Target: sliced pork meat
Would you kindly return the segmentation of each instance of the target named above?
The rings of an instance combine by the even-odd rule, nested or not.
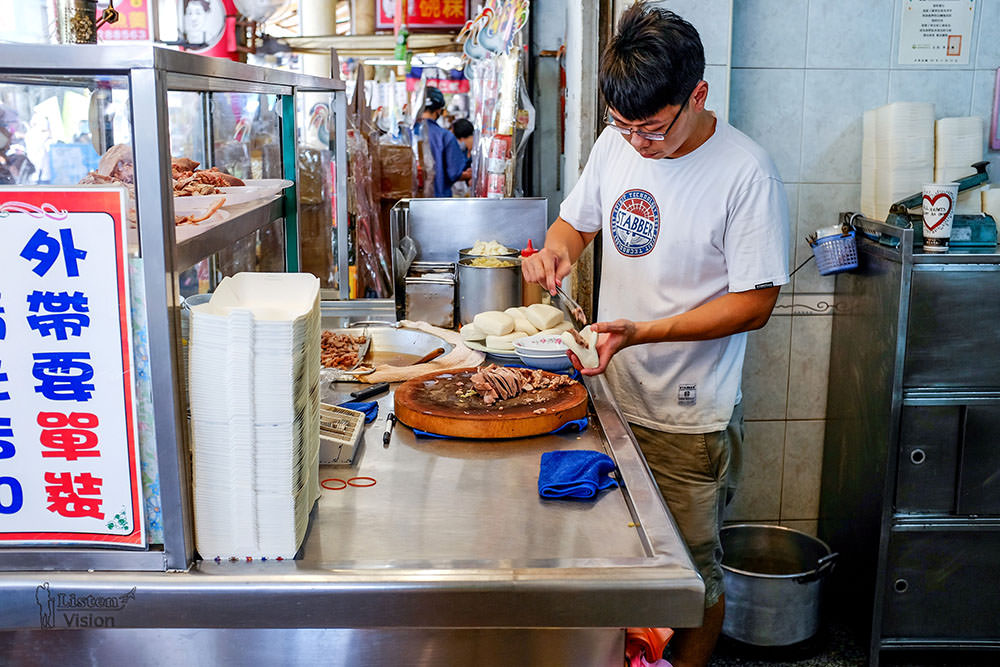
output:
[[[554,374],[549,374],[537,369],[525,369],[497,366],[491,364],[472,375],[471,379],[474,389],[482,396],[485,405],[489,405],[518,396],[522,393],[574,384],[575,381],[565,376]]]

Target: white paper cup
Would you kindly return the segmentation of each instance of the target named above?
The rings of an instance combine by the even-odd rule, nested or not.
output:
[[[923,214],[923,252],[948,252],[951,232],[958,192],[959,184],[954,182],[927,184],[923,186],[922,208]]]

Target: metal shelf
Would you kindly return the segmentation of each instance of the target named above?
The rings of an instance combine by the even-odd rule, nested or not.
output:
[[[232,245],[234,240],[243,238],[270,223],[284,218],[284,201],[282,197],[276,197],[267,203],[250,203],[226,209],[232,217],[225,222],[208,227],[195,235],[176,243],[175,256],[175,266],[178,271],[184,270],[205,258]]]

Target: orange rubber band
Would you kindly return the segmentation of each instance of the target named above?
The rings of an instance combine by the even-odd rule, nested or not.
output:
[[[375,479],[371,477],[363,476],[349,478],[346,483],[350,486],[360,488],[364,488],[373,486],[377,483]],[[363,481],[368,481],[371,483],[365,484],[361,484],[355,483],[360,480]]]
[[[329,478],[321,481],[321,485],[324,489],[331,490],[341,490],[347,488],[348,484],[345,480],[337,478]],[[340,482],[341,486],[331,487],[327,486],[327,482]]]

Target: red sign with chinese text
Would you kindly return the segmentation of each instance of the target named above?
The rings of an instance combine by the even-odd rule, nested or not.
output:
[[[136,429],[125,218],[126,192],[121,188],[28,188],[0,187],[0,314],[0,544],[99,544],[136,547],[146,546]]]
[[[444,94],[464,94],[470,92],[470,83],[468,79],[459,79],[455,80],[447,79],[426,79],[426,85],[436,87]],[[412,77],[407,77],[406,82],[406,87],[408,92],[413,92],[418,86],[420,79]]]
[[[106,23],[98,29],[98,42],[123,41],[148,41],[152,39],[152,24],[148,0],[120,0],[115,6],[120,18],[114,23]],[[98,18],[102,11],[108,6],[108,2],[101,2],[98,6]]]
[[[469,12],[467,0],[407,0],[406,25],[408,29],[437,28],[449,29],[450,28],[462,28],[468,19]],[[377,7],[376,28],[381,29],[392,29],[395,10],[395,0],[375,0]]]

